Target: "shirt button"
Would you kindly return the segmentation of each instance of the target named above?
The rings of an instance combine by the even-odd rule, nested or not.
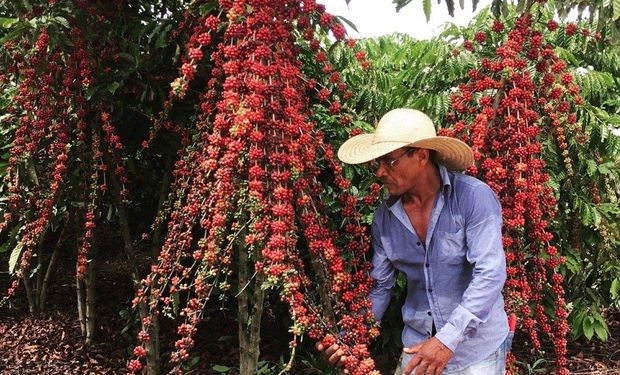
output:
[[[420,246],[422,244],[419,242],[417,242],[417,246]]]
[[[430,288],[429,287],[428,292],[432,292],[433,290],[434,289]]]
[[[428,311],[427,315],[428,314],[430,317],[432,315],[431,311]]]
[[[430,264],[428,263],[425,264],[426,267],[430,267]]]

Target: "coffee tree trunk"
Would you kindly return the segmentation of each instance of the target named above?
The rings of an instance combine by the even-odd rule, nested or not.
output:
[[[54,247],[49,261],[47,267],[45,274],[40,284],[37,289],[40,290],[38,297],[38,309],[42,312],[46,311],[47,293],[48,288],[51,276],[52,276],[60,251],[62,245],[69,230],[72,218],[68,217],[64,224],[58,240]],[[42,267],[40,271],[42,272]]]
[[[30,313],[34,314],[37,312],[36,305],[34,294],[34,292],[32,288],[30,278],[28,275],[24,275],[22,279],[26,293],[28,302],[29,308]]]
[[[240,359],[240,375],[251,375],[256,374],[258,367],[258,361],[260,353],[260,327],[263,310],[264,296],[265,292],[262,288],[263,278],[262,274],[256,273],[251,277],[248,276],[250,263],[248,258],[247,249],[242,246],[238,246],[239,271],[238,276],[238,283],[240,290],[238,293],[238,307],[239,313],[238,324]]]
[[[33,314],[37,314],[46,310],[46,304],[47,292],[50,280],[54,270],[61,246],[67,233],[68,222],[65,222],[59,238],[55,245],[49,260],[47,260],[44,251],[46,230],[41,234],[37,253],[37,265],[34,277],[29,277],[29,275],[24,275],[23,282],[29,306],[29,311]]]
[[[78,311],[78,318],[80,325],[81,331],[87,346],[92,345],[95,341],[95,327],[96,315],[95,292],[95,276],[94,261],[90,260],[87,266],[83,280],[76,276],[77,307]]]
[[[83,337],[86,337],[86,307],[84,287],[84,282],[80,278],[76,276],[76,296],[77,302],[78,320],[80,324],[81,333]]]
[[[40,292],[38,296],[38,309],[42,312],[46,311],[47,307],[46,305],[47,301],[47,292],[51,276],[52,276],[54,268],[58,258],[60,250],[60,240],[55,247],[51,256],[49,263],[48,263],[46,272],[44,276],[40,285]]]
[[[85,344],[88,346],[93,344],[95,339],[96,304],[95,301],[95,263],[91,260],[88,264],[87,269],[87,273],[85,276],[85,284],[86,288],[85,295],[86,309],[85,313],[86,323],[86,331]]]
[[[123,240],[123,248],[128,264],[130,271],[135,293],[140,289],[140,275],[138,269],[138,264],[129,225],[129,216],[125,204],[121,195],[121,187],[116,175],[111,172],[109,179],[111,183],[112,191],[116,205],[121,235]],[[158,375],[160,372],[160,353],[159,326],[156,314],[150,318],[151,323],[148,329],[150,339],[146,343],[147,356],[146,357],[146,370],[148,375]],[[137,307],[141,321],[149,317],[148,307],[144,300],[140,300]],[[113,170],[111,159],[107,154],[105,160],[108,166]]]
[[[42,271],[44,267],[43,250],[44,242],[47,230],[44,230],[39,237],[39,243],[36,256],[37,260],[37,267],[35,270],[35,276],[31,277],[27,272],[23,277],[23,282],[26,293],[30,313],[35,314],[40,311],[38,304],[42,281]]]

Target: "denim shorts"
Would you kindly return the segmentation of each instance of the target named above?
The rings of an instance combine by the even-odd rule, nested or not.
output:
[[[443,370],[443,375],[478,375],[482,374],[489,375],[505,375],[505,369],[506,355],[511,349],[514,332],[509,332],[509,333],[504,342],[500,345],[498,349],[489,356],[481,361],[474,364],[464,369],[452,371]],[[413,358],[412,354],[403,353],[401,355],[400,363],[394,374],[397,375],[402,375],[405,368],[409,361]],[[416,373],[415,369],[412,374]]]

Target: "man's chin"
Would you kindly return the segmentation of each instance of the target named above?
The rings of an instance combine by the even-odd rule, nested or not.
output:
[[[395,196],[400,195],[400,193],[397,189],[389,187],[384,185],[384,189],[387,190],[388,194],[391,196]]]

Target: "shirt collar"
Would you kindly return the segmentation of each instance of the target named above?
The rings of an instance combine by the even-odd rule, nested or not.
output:
[[[450,194],[452,190],[451,174],[447,169],[446,167],[440,164],[438,164],[439,171],[442,182],[442,184],[441,191]]]

